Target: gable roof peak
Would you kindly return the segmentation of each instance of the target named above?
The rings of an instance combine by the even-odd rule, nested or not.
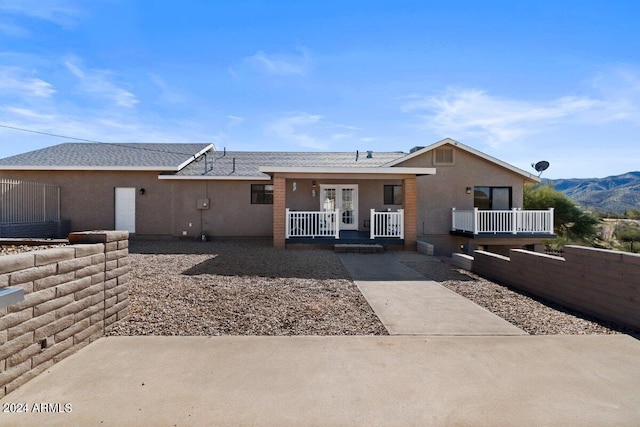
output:
[[[390,167],[398,165],[408,160],[438,148],[445,145],[451,145],[462,150],[509,170],[522,176],[526,179],[532,182],[539,182],[542,180],[534,175],[503,161],[482,152],[448,137],[437,142],[427,146],[413,150],[407,155],[405,156],[387,163],[382,166]]]

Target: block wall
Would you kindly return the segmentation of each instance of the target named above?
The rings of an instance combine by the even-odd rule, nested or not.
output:
[[[128,232],[114,231],[73,233],[69,235],[70,246],[0,256],[0,287],[22,287],[26,298],[22,302],[0,309],[0,398],[15,389],[51,366],[104,334],[105,329],[127,315],[129,268],[128,245]]]
[[[636,254],[576,246],[566,246],[564,258],[522,250],[511,250],[509,257],[482,251],[475,251],[472,270],[479,275],[547,299],[572,309],[595,316],[604,320],[617,322],[635,328],[640,328],[640,255]]]

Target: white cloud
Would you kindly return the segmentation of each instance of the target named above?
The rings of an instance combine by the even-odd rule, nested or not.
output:
[[[303,112],[296,112],[290,114],[285,117],[280,118],[267,127],[267,133],[275,136],[287,142],[291,142],[301,146],[317,149],[327,149],[326,143],[320,141],[312,134],[324,116],[310,114]]]
[[[357,127],[331,121],[323,115],[297,111],[288,113],[278,118],[269,124],[265,129],[265,133],[270,136],[274,136],[282,142],[313,149],[320,150],[335,150],[340,151],[344,150],[344,146],[353,143],[362,141],[358,135],[361,129]]]
[[[411,95],[402,99],[402,111],[417,116],[421,125],[443,136],[450,136],[474,138],[485,140],[493,147],[531,135],[545,132],[551,129],[576,125],[584,127],[602,125],[616,121],[623,121],[640,124],[640,73],[628,67],[614,67],[603,70],[587,82],[586,86],[581,88],[582,95],[568,95],[546,100],[532,100],[495,96],[481,89],[469,88],[448,88],[442,93],[434,95]]]
[[[6,93],[13,93],[22,96],[44,98],[48,98],[56,92],[51,84],[41,79],[33,77],[23,70],[16,67],[4,67],[0,66],[0,89]]]
[[[297,50],[298,53],[294,55],[288,54],[268,54],[261,51],[245,59],[253,66],[272,75],[280,76],[303,75],[307,73],[311,65],[311,58],[307,50],[302,48]],[[229,69],[233,76],[237,73]]]
[[[5,106],[1,106],[0,108],[3,112],[5,116],[5,119],[13,118],[14,119],[22,119],[35,120],[45,122],[57,119],[55,115],[46,113],[33,109],[21,107]]]
[[[0,0],[0,12],[9,15],[19,15],[47,21],[62,26],[66,27],[74,25],[77,21],[80,14],[80,10],[73,1],[65,0],[48,0],[44,1],[40,0]]]
[[[109,71],[94,69],[84,70],[77,64],[78,58],[72,58],[65,61],[64,63],[70,72],[79,79],[78,90],[87,94],[94,95],[112,102],[119,106],[127,108],[131,108],[140,103],[134,94],[116,85],[111,81],[113,77],[113,73]]]
[[[152,83],[159,89],[159,93],[157,99],[158,104],[166,105],[170,105],[183,104],[188,102],[189,97],[184,93],[178,89],[172,87],[168,84],[159,76],[153,73],[149,73],[149,77]]]
[[[4,18],[0,23],[0,32],[9,37],[22,38],[26,38],[31,34],[30,31]]]
[[[601,101],[588,97],[567,96],[548,101],[532,101],[504,98],[493,96],[482,90],[450,88],[443,94],[435,96],[410,96],[401,109],[405,112],[417,114],[425,126],[444,136],[451,135],[482,138],[488,141],[490,145],[496,147],[504,143],[538,132],[546,127],[553,126],[562,121],[579,119],[584,113],[603,106]]]
[[[594,121],[601,122],[621,121],[619,120],[629,121],[640,123],[640,70],[629,67],[617,66],[605,68],[598,73],[588,82],[592,88],[596,90],[599,97],[602,101],[602,105],[600,109],[588,118]]]
[[[10,106],[0,106],[0,116],[2,116],[2,124],[14,127],[92,141],[109,142],[208,142],[212,140],[211,134],[202,123],[188,120],[144,117],[125,111],[115,112],[111,110],[90,110],[79,108],[68,109],[65,104],[65,108],[56,107],[46,108],[29,108]],[[65,138],[57,138],[12,130],[0,129],[0,147],[13,147],[17,139],[24,139],[40,146],[53,145],[65,141]],[[24,149],[16,147],[15,153],[24,152]]]
[[[233,115],[227,115],[228,122],[227,127],[232,128],[237,126],[244,122],[244,118],[242,117],[237,116]]]

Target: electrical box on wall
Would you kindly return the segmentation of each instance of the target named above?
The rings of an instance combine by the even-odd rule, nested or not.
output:
[[[208,199],[198,199],[197,202],[197,209],[201,210],[205,209],[209,209],[210,204],[210,200]]]

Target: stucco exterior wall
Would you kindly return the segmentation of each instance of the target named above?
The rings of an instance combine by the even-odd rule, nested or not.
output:
[[[171,218],[167,214],[167,202],[171,192],[170,187],[165,183],[157,179],[159,172],[93,171],[0,171],[0,177],[52,183],[60,186],[61,218],[71,220],[71,231],[94,229],[112,230],[115,226],[115,187],[136,187],[136,234],[167,234],[171,227]],[[141,188],[145,189],[145,195],[138,194]]]
[[[62,218],[71,220],[71,231],[94,229],[111,230],[115,228],[115,187],[136,187],[136,236],[159,236],[198,237],[204,232],[211,236],[272,236],[272,205],[251,204],[251,183],[269,184],[269,181],[216,181],[194,180],[158,180],[159,172],[99,171],[1,171],[0,177],[52,183],[60,186]],[[202,210],[197,209],[197,199],[210,198],[210,209]],[[138,191],[144,187],[144,195]]]
[[[171,233],[176,236],[197,236],[204,234],[215,237],[262,236],[271,236],[273,221],[273,204],[251,204],[251,184],[273,184],[268,181],[213,181],[165,180],[165,184],[171,188],[172,213],[173,221]],[[210,209],[197,209],[197,199],[209,199]]]
[[[461,244],[465,244],[469,240],[449,235],[453,207],[462,210],[469,210],[474,208],[474,194],[466,194],[466,188],[475,186],[512,187],[512,207],[523,208],[523,198],[524,178],[516,173],[460,149],[454,148],[454,165],[434,165],[433,158],[433,151],[429,151],[406,161],[398,165],[404,167],[436,167],[436,175],[417,177],[418,208],[417,219],[417,226],[418,238],[434,244],[438,254],[449,254],[453,251],[459,250]]]

